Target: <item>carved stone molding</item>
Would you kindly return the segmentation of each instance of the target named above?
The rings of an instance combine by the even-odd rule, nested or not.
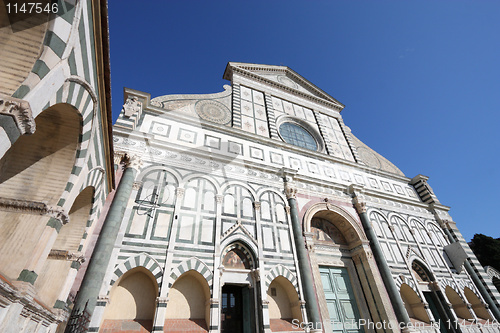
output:
[[[21,135],[26,134],[33,134],[36,129],[36,124],[34,119],[32,113],[29,102],[2,94],[0,94],[0,114],[9,116],[13,117]]]
[[[61,250],[51,249],[51,250],[48,256],[48,259],[60,260],[75,261],[81,264],[85,263],[85,258],[83,254],[80,252],[72,252],[65,250]]]
[[[38,202],[34,201],[5,198],[0,198],[0,210],[5,211],[27,214],[43,215],[47,216],[52,217],[58,220],[63,224],[67,224],[69,221],[69,217],[63,208],[56,206],[52,206],[47,204],[43,202]]]

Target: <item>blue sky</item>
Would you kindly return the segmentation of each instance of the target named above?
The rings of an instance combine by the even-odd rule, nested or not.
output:
[[[115,120],[123,103],[123,86],[150,93],[154,97],[161,95],[181,93],[210,93],[222,91],[222,85],[229,83],[221,77],[228,61],[243,62],[288,66],[345,105],[342,115],[345,122],[356,136],[395,164],[410,178],[418,174],[429,176],[429,182],[442,204],[451,206],[450,213],[467,241],[477,232],[500,238],[498,210],[500,179],[498,170],[500,135],[500,1],[153,1],[110,0],[109,5],[113,114]]]

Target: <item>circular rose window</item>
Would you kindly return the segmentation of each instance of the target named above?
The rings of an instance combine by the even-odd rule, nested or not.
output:
[[[279,133],[285,142],[292,144],[299,147],[314,151],[318,151],[318,144],[314,136],[307,130],[303,127],[297,124],[290,122],[283,122],[279,127]]]

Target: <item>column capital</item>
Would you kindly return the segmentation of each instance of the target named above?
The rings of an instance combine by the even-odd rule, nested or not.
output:
[[[363,199],[360,198],[356,196],[356,197],[353,198],[353,204],[358,214],[366,213],[367,211],[366,204]]]
[[[253,204],[254,208],[256,211],[260,211],[261,206],[261,202],[257,201],[256,200]]]
[[[126,155],[126,153],[122,151],[115,151],[113,156],[114,160],[114,164],[120,166],[122,162]]]
[[[296,197],[297,192],[297,188],[293,185],[295,184],[290,184],[290,182],[286,182],[285,185],[285,192],[287,199],[291,199],[291,198],[295,199]]]
[[[353,204],[358,214],[366,213],[367,209],[366,208],[366,203],[364,193],[364,188],[362,185],[352,184],[350,185],[349,185],[347,190],[350,195],[351,195],[353,202]]]
[[[132,185],[132,189],[134,190],[138,190],[142,187],[143,183],[142,181],[134,181],[134,183]]]
[[[133,155],[127,154],[126,153],[127,159],[124,167],[125,169],[130,168],[132,168],[138,171],[139,171],[143,164],[143,162],[139,156],[134,154]]]

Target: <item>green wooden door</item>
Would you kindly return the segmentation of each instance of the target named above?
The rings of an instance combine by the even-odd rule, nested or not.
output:
[[[357,305],[352,288],[347,270],[346,268],[332,267],[320,267],[321,279],[325,295],[329,314],[333,329],[333,332],[340,333],[363,332],[363,329],[356,326],[359,322],[360,317]]]

